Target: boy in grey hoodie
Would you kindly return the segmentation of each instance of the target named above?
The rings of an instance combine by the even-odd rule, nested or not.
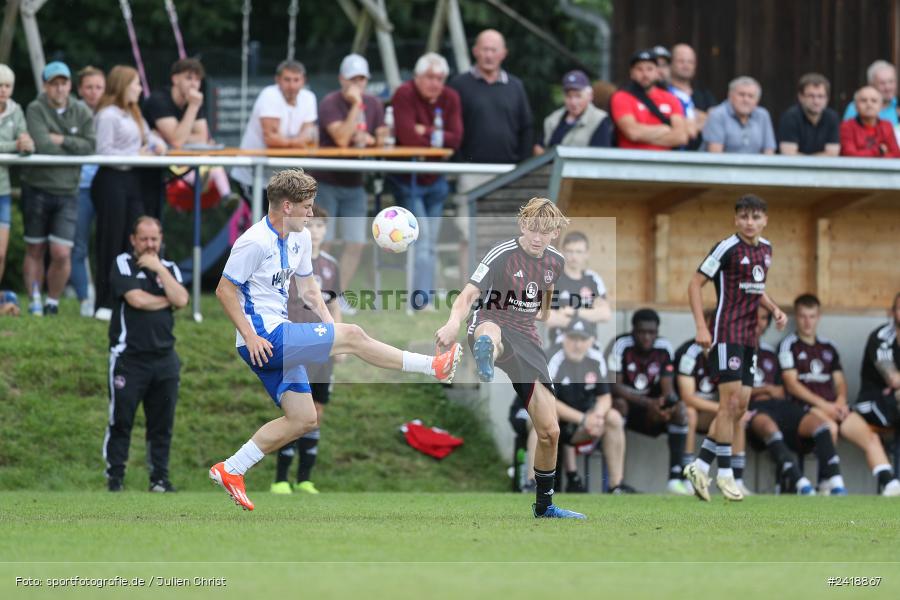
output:
[[[23,270],[26,285],[32,296],[29,312],[36,316],[57,314],[59,298],[69,277],[71,249],[73,245],[77,220],[77,196],[80,174],[80,166],[62,166],[58,167],[34,167],[23,170],[22,181],[26,251]],[[27,106],[26,115],[28,130],[34,140],[36,152],[40,154],[69,155],[89,155],[95,152],[95,138],[92,111],[82,102],[71,96],[71,72],[65,64],[57,61],[47,64],[42,73],[44,91]],[[41,291],[44,278],[44,258],[49,241],[50,263],[46,273],[47,299],[45,306],[41,302]]]

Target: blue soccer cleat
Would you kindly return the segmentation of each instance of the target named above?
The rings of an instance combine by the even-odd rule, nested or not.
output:
[[[797,494],[803,496],[815,496],[816,492],[811,484],[806,484],[798,488]]]
[[[838,486],[834,487],[830,490],[829,496],[847,496],[848,492],[846,488]]]
[[[578,519],[585,520],[588,518],[583,514],[558,507],[552,504],[548,506],[544,513],[539,515],[536,511],[536,502],[533,506],[533,511],[535,518],[549,518]]]
[[[492,339],[486,335],[481,335],[475,342],[473,346],[473,352],[476,363],[476,369],[480,382],[492,382],[494,375],[494,345]]]

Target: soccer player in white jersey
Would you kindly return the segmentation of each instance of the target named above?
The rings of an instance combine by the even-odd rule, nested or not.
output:
[[[237,504],[247,510],[255,508],[245,492],[243,474],[266,455],[317,427],[317,418],[304,363],[324,363],[333,355],[352,354],[375,366],[430,375],[445,383],[451,382],[462,354],[461,345],[457,343],[439,356],[428,356],[400,350],[371,338],[357,325],[334,322],[314,278],[311,263],[311,238],[305,224],[313,216],[312,209],[317,187],[315,179],[300,170],[285,170],[274,174],[267,187],[269,214],[249,229],[235,242],[216,291],[224,310],[237,329],[237,351],[260,379],[272,399],[283,410],[284,415],[265,424],[231,457],[211,467],[210,478],[223,487]],[[287,303],[290,278],[296,276],[300,298],[321,317],[322,323],[291,323],[288,318]]]

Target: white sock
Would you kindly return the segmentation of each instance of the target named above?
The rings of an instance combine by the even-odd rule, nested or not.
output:
[[[717,477],[721,477],[732,478],[734,477],[732,468],[719,468],[717,472]]]
[[[843,479],[841,475],[835,475],[828,479],[829,483],[832,488],[839,487],[844,488],[845,484]]]
[[[696,458],[695,462],[697,466],[705,475],[709,474],[711,464],[705,461],[700,458]]]
[[[59,301],[58,299],[53,299],[48,296],[46,302],[47,305],[53,307],[58,307]]]
[[[254,465],[264,458],[264,454],[251,439],[246,443],[232,456],[225,461],[224,465],[227,472],[234,475],[243,475]]]
[[[407,372],[420,373],[428,375],[434,375],[434,370],[432,367],[432,362],[434,357],[406,351],[403,351],[402,358],[402,371]]]

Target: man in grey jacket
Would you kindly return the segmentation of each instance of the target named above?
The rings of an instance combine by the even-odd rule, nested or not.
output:
[[[24,237],[26,248],[23,271],[26,286],[32,297],[28,312],[36,316],[57,314],[58,301],[70,274],[70,258],[76,230],[80,166],[34,167],[22,170],[22,190],[24,213]],[[56,61],[47,64],[42,73],[44,91],[27,106],[26,119],[28,130],[34,141],[36,153],[58,155],[88,155],[94,153],[95,145],[92,111],[82,102],[71,96],[71,72],[64,63]],[[42,305],[41,296],[44,280],[45,255],[49,244],[50,263],[46,273],[47,301]]]
[[[567,72],[562,81],[565,98],[564,106],[558,109],[544,119],[542,141],[533,149],[536,155],[542,154],[544,150],[556,145],[588,147],[611,147],[613,125],[606,112],[592,105],[593,93],[590,81],[585,73],[579,70]]]

